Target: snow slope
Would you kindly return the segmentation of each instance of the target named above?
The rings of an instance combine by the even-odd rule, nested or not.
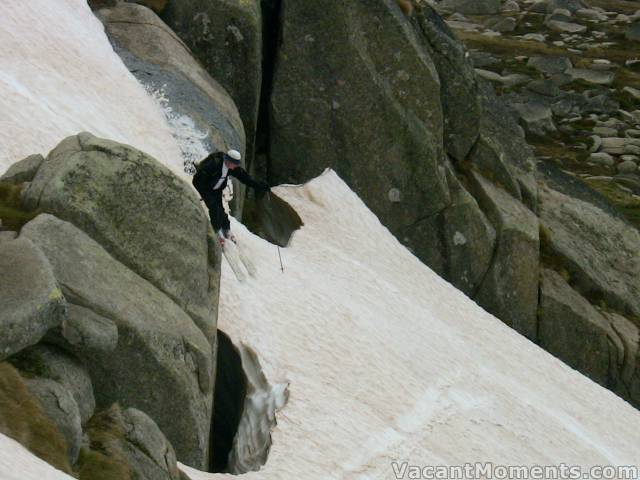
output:
[[[415,465],[487,462],[514,464],[637,465],[640,461],[640,412],[520,336],[422,264],[398,242],[332,170],[303,186],[287,186],[275,190],[298,211],[306,225],[293,236],[290,247],[282,251],[285,271],[281,273],[276,247],[253,235],[236,222],[234,228],[245,253],[253,259],[259,274],[240,284],[224,263],[219,326],[235,342],[243,342],[255,350],[270,382],[289,382],[290,400],[278,415],[269,462],[259,472],[247,474],[251,479],[335,479],[396,478],[390,462],[395,460]],[[225,477],[188,471],[193,480]]]
[[[388,231],[336,174],[329,171],[305,185],[280,187],[274,190],[297,210],[305,224],[282,252],[285,271],[281,272],[276,247],[253,235],[233,219],[233,227],[242,249],[257,267],[257,275],[239,283],[227,264],[223,263],[219,325],[234,341],[253,348],[270,383],[289,383],[289,402],[278,414],[269,461],[260,471],[247,474],[250,479],[394,479],[393,460],[416,465],[486,462],[511,465],[631,465],[640,463],[640,413],[619,398],[563,364],[503,324],[418,261]],[[35,457],[28,461],[0,436],[0,478],[14,479],[1,473],[21,470],[21,479],[57,480],[68,477],[46,470]],[[236,478],[228,475],[202,473],[183,466],[193,480]]]
[[[92,13],[85,0],[1,0],[0,5],[0,133],[0,173],[4,172],[11,164],[31,154],[38,153],[46,154],[65,137],[86,130],[98,136],[108,138],[132,145],[163,161],[176,173],[182,176],[182,155],[160,107],[129,72],[112,48],[99,21]]]

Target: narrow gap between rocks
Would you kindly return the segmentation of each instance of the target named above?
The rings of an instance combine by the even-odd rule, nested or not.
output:
[[[210,471],[214,473],[227,473],[229,468],[229,459],[244,407],[244,403],[247,391],[247,380],[242,365],[240,353],[225,333],[218,329],[217,336],[218,344],[213,415],[211,429],[211,436]]]
[[[276,412],[285,406],[288,399],[288,383],[269,384],[263,372],[256,352],[242,343],[236,346],[224,332],[218,330],[217,374],[216,378],[211,436],[210,469],[212,473],[220,473],[241,474],[252,471],[258,471],[267,461],[272,442],[271,431],[276,425]]]

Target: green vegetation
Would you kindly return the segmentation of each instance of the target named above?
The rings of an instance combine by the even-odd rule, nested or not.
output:
[[[22,185],[16,185],[5,182],[0,182],[0,218],[3,228],[7,228],[11,230],[19,231],[22,226],[37,216],[39,212],[35,211],[30,212],[25,209],[22,205],[21,199]]]
[[[68,447],[65,439],[53,422],[44,412],[38,400],[32,396],[18,370],[7,362],[2,362],[0,366],[0,432],[21,444],[39,458],[65,473],[72,474],[68,460]]]
[[[132,475],[120,444],[124,441],[125,435],[121,413],[119,405],[115,404],[108,409],[95,414],[87,423],[86,430],[90,440],[90,448],[83,448],[76,466],[79,480],[131,480]]]
[[[605,180],[595,179],[593,180],[586,180],[587,184],[607,198],[628,220],[633,225],[640,229],[640,197],[629,193],[619,188],[615,182],[610,180]]]

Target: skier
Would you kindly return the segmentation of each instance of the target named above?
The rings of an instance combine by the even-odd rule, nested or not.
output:
[[[270,188],[267,183],[254,180],[240,165],[241,161],[241,154],[236,150],[230,150],[226,153],[216,152],[211,154],[197,164],[196,171],[192,183],[201,196],[209,211],[212,226],[218,236],[220,244],[224,247],[225,239],[229,239],[235,243],[235,238],[230,231],[230,223],[223,206],[222,193],[227,184],[229,174],[241,182],[259,192],[268,192]]]

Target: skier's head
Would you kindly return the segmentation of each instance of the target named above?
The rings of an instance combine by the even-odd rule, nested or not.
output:
[[[231,149],[223,156],[226,166],[233,169],[241,165],[241,154],[237,150]]]

